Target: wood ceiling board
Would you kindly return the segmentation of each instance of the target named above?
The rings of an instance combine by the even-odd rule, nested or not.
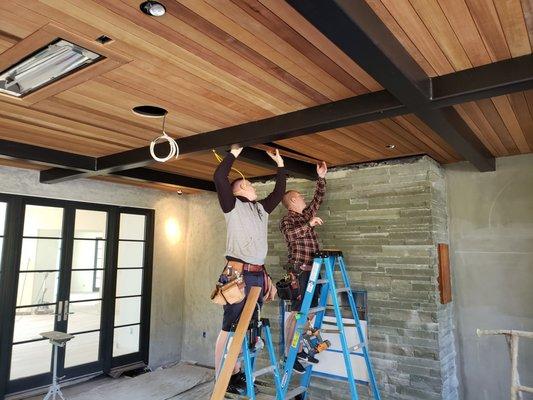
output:
[[[369,91],[377,91],[383,89],[373,78],[342,52],[339,48],[334,45],[320,32],[306,21],[303,17],[285,2],[274,0],[259,0],[262,4],[284,21],[293,29],[327,56],[346,72],[350,75]]]
[[[12,167],[17,168],[34,170],[39,171],[50,168],[47,166],[45,166],[20,160],[17,160],[0,158],[0,166]]]
[[[508,95],[513,109],[524,134],[525,134],[529,149],[533,151],[533,107],[528,106],[525,93],[520,92]]]
[[[138,147],[146,144],[145,140],[135,138],[130,135],[126,135],[119,132],[75,121],[68,118],[58,116],[34,109],[7,103],[0,102],[0,116],[6,119],[25,123],[37,127],[41,127],[66,133],[74,136],[116,145],[123,149],[124,143],[128,143],[128,147]]]
[[[47,148],[52,148],[58,150],[81,154],[93,157],[99,157],[108,154],[112,154],[125,148],[114,145],[110,145],[96,140],[90,140],[83,138],[75,137],[67,133],[35,127],[34,126],[3,119],[0,118],[0,138],[17,142],[29,144]]]
[[[499,1],[487,0],[365,0],[410,54],[429,76],[440,75],[531,53],[530,39],[533,35],[533,26],[531,14],[531,2],[527,0],[522,1],[518,0]]]
[[[502,156],[529,153],[533,151],[533,132],[531,114],[533,102],[528,98],[533,97],[531,90],[526,92],[519,92],[507,95],[467,103],[455,106],[480,139],[489,147],[495,156]]]
[[[512,57],[517,57],[531,53],[531,46],[529,41],[528,32],[525,19],[525,14],[520,0],[509,0],[505,1],[493,1],[498,14],[499,20],[501,25]]]
[[[258,87],[257,82],[251,83],[235,77],[235,71],[228,71],[211,61],[205,60],[206,55],[202,53],[195,54],[198,50],[197,45],[192,44],[190,38],[178,44],[174,43],[177,39],[175,33],[167,40],[145,28],[122,16],[109,11],[107,8],[92,1],[83,2],[75,0],[67,5],[61,4],[66,12],[86,23],[97,27],[101,30],[106,31],[108,35],[135,47],[139,47],[157,57],[164,57],[169,62],[175,63],[208,80],[214,79],[227,85],[232,85],[251,100],[278,114],[289,111],[295,108],[294,101],[292,106],[270,94],[271,90],[263,90]],[[44,2],[55,7],[59,7],[58,2],[50,0]],[[154,21],[148,18],[146,24],[150,24]],[[233,69],[235,64],[231,64]],[[140,11],[136,10],[141,16]],[[186,49],[180,46],[186,46]]]
[[[94,0],[113,12],[126,17],[150,31],[207,61],[231,73],[238,78],[251,84],[267,93],[271,93],[284,102],[293,106],[306,105],[306,96],[297,90],[269,74],[264,70],[240,55],[175,17],[170,13],[158,19],[148,18],[140,12],[137,1],[128,1],[129,6],[124,3],[111,0]],[[172,8],[171,3],[168,10]]]
[[[475,102],[470,102],[455,106],[455,108],[480,139],[491,151],[494,156],[502,156],[509,155],[509,153],[502,141],[493,128],[487,120],[478,104]]]

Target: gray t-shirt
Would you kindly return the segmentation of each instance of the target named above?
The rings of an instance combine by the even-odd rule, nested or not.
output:
[[[268,251],[268,244],[267,240],[269,215],[265,210],[262,204],[258,202],[244,202],[236,198],[234,209],[224,214],[227,227],[227,235],[226,256],[236,258],[251,264],[263,265]]]

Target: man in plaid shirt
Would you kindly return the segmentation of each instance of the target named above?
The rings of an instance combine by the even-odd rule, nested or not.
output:
[[[325,178],[327,171],[326,162],[317,165],[318,178],[313,200],[307,205],[304,198],[299,192],[292,190],[286,192],[282,201],[283,205],[288,209],[288,213],[282,219],[280,223],[280,229],[284,236],[288,247],[288,262],[292,271],[298,276],[299,290],[299,297],[291,302],[291,313],[287,321],[285,330],[286,346],[285,352],[288,353],[296,325],[296,315],[300,310],[312,267],[314,255],[319,249],[318,238],[314,227],[323,224],[323,220],[316,216],[325,194],[326,188]],[[314,357],[310,357],[302,350],[297,357],[301,359],[307,359],[312,362],[319,362]],[[316,288],[311,307],[317,307],[320,291]],[[303,373],[306,369],[296,360],[294,368],[295,372]]]

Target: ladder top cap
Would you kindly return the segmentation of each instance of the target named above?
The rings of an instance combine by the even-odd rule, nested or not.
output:
[[[327,258],[332,256],[336,257],[341,256],[343,256],[342,251],[333,249],[323,249],[325,250],[321,250],[315,253],[314,257],[317,258]]]

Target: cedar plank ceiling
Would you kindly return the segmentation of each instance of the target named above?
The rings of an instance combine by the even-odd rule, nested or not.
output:
[[[0,138],[97,157],[144,146],[159,133],[160,121],[140,118],[131,113],[131,107],[144,104],[159,105],[169,110],[166,131],[177,138],[261,119],[382,89],[373,79],[282,0],[160,0],[167,6],[167,14],[160,18],[149,18],[139,11],[139,0],[11,0],[0,2],[0,54],[50,22],[92,40],[104,34],[115,40],[105,46],[126,56],[132,61],[104,74],[38,102],[29,107],[0,101]],[[429,76],[437,76],[531,53],[533,38],[533,2],[529,0],[367,0],[369,5]],[[397,117],[280,141],[280,145],[308,156],[294,156],[302,160],[325,159],[331,166],[417,154],[428,154],[443,164],[461,160],[454,150],[414,115]],[[494,156],[533,152],[533,91],[512,94],[454,106],[456,110]],[[217,162],[210,153],[181,156],[179,160],[149,167],[198,178],[210,179]],[[272,175],[273,170],[240,162],[236,165],[248,176]],[[115,175],[97,178],[133,183]],[[169,185],[134,183],[168,190]],[[19,167],[41,168],[18,162]]]

